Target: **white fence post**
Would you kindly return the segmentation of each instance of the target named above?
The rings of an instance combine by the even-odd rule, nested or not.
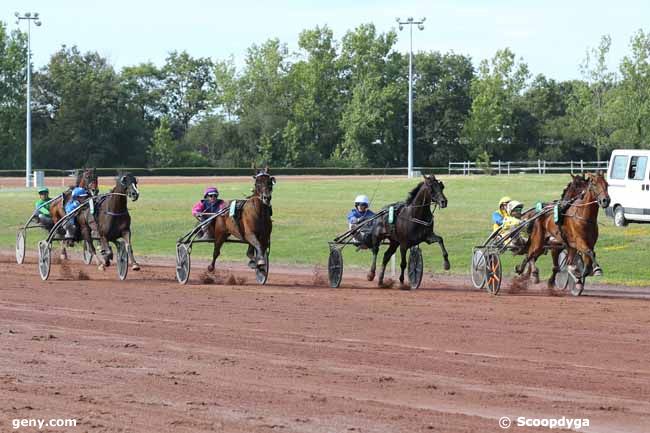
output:
[[[541,174],[541,161],[542,160],[538,159],[537,164],[538,168],[537,166],[538,170],[538,174]]]
[[[508,161],[507,164],[507,174],[510,175],[510,169],[511,161]]]
[[[501,175],[501,160],[499,160],[498,163],[498,174]]]
[[[584,161],[581,159],[580,161],[581,173],[584,174]]]

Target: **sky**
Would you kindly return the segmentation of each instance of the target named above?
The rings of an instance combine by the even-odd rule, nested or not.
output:
[[[247,48],[271,38],[279,38],[292,52],[296,51],[299,33],[305,29],[326,25],[333,30],[335,39],[340,41],[345,33],[361,24],[372,22],[380,33],[398,29],[394,18],[426,18],[424,31],[413,30],[413,51],[438,51],[469,55],[476,66],[483,59],[493,57],[497,50],[508,47],[527,64],[533,76],[540,73],[557,80],[580,79],[579,67],[588,48],[597,47],[602,35],[610,34],[612,42],[608,63],[612,71],[617,71],[620,60],[630,53],[629,40],[638,29],[650,32],[650,1],[520,0],[338,0],[316,1],[281,0],[256,1],[250,0],[225,1],[189,0],[113,0],[107,3],[88,0],[1,0],[0,19],[11,28],[16,28],[15,12],[39,12],[43,25],[37,28],[32,27],[32,43],[33,61],[36,69],[46,65],[51,55],[63,45],[77,45],[81,51],[95,51],[107,58],[116,69],[149,61],[161,66],[170,51],[187,51],[191,56],[222,60],[232,56],[238,66],[243,65]],[[398,33],[397,50],[408,53],[409,35],[406,29]],[[21,29],[28,28],[23,21]]]

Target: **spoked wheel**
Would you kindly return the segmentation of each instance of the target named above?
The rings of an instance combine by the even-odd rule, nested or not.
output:
[[[556,276],[556,281],[555,285],[557,289],[564,290],[568,289],[573,296],[580,296],[584,288],[584,281],[582,285],[577,284],[577,277],[582,274],[584,270],[584,263],[580,254],[576,253],[573,260],[575,267],[575,275],[569,272],[568,251],[565,249],[560,252],[558,258],[558,263],[560,270]]]
[[[22,229],[17,232],[16,239],[15,254],[17,263],[22,264],[24,263],[26,243],[26,230]]]
[[[558,256],[558,262],[559,270],[556,275],[555,282],[555,287],[559,290],[566,290],[569,285],[569,281],[573,278],[569,275],[568,268],[568,253],[566,249],[563,249]]]
[[[128,269],[129,265],[128,260],[128,251],[125,242],[121,239],[116,240],[116,248],[117,252],[116,261],[117,266],[118,276],[120,280],[124,280],[128,273]]]
[[[484,251],[477,248],[472,255],[471,272],[471,277],[473,285],[475,288],[480,290],[484,288],[487,281],[487,270],[486,257]]]
[[[574,258],[573,262],[575,266],[575,270],[576,276],[570,274],[570,280],[569,287],[570,291],[573,296],[580,296],[584,289],[584,285],[585,281],[583,280],[582,284],[578,284],[577,277],[583,275],[584,269],[584,263],[581,254],[576,254]]]
[[[418,246],[415,246],[410,249],[408,264],[408,270],[409,286],[412,291],[420,287],[423,275],[423,260],[421,251]]]
[[[502,270],[500,258],[498,254],[491,253],[491,254],[486,255],[486,288],[487,292],[493,295],[497,295],[500,289],[502,278]]]
[[[338,288],[341,282],[343,273],[343,259],[342,254],[340,249],[336,248],[331,248],[328,261],[328,274],[329,284],[331,288]]]
[[[47,280],[49,276],[50,272],[51,264],[51,245],[47,241],[43,240],[38,243],[38,255],[39,253],[38,262],[39,272],[42,280]]]
[[[92,254],[88,247],[87,242],[83,241],[83,260],[84,264],[88,265],[91,264],[93,255]]]
[[[256,267],[256,279],[257,283],[262,285],[266,284],[268,278],[269,266],[269,251],[268,249],[265,253],[265,265],[261,267],[259,266]]]
[[[191,265],[189,248],[187,244],[179,243],[176,246],[176,275],[178,282],[182,284],[186,284],[189,279],[190,273],[190,269]]]

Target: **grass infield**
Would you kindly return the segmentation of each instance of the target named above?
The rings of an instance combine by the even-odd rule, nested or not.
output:
[[[370,177],[339,179],[334,177],[316,180],[285,180],[279,178],[273,194],[274,224],[272,240],[271,267],[274,263],[326,266],[328,253],[327,241],[347,229],[346,216],[356,195],[364,193],[373,198],[372,209],[377,210],[385,204],[405,198],[408,191],[416,184],[416,180]],[[510,176],[442,176],[449,205],[446,209],[438,209],[435,214],[435,231],[444,238],[452,266],[450,273],[468,275],[472,247],[482,243],[491,231],[491,214],[501,196],[507,195],[524,203],[526,207],[534,205],[536,201],[557,199],[569,180],[569,175],[514,175]],[[191,207],[201,196],[205,181],[201,178],[196,184],[148,185],[145,177],[139,183],[141,194],[137,203],[128,202],[132,217],[134,250],[136,255],[174,256],[175,240],[194,226],[190,211]],[[650,247],[650,225],[633,224],[625,228],[617,228],[600,210],[600,237],[595,250],[606,275],[596,281],[634,285],[650,284],[650,267],[646,264]],[[0,227],[0,246],[5,249],[14,248],[16,228],[21,226],[32,210],[37,196],[34,191],[18,190],[0,190],[3,223]],[[252,182],[219,183],[216,178],[223,199],[242,198],[249,193]],[[442,257],[438,246],[424,244],[423,253],[426,272],[442,272]],[[344,252],[345,266],[369,266],[371,255],[366,251],[355,252],[353,248],[347,246]],[[245,245],[227,244],[221,258],[229,261],[244,260]],[[28,234],[28,256],[36,256],[36,242],[46,234],[32,229]],[[208,244],[197,244],[191,253],[196,257],[211,257],[212,247]],[[504,273],[510,275],[515,263],[521,260],[506,253],[503,257]],[[539,261],[542,278],[548,278],[550,256],[542,256]],[[62,189],[51,188],[52,197]],[[103,184],[102,193],[108,189]]]

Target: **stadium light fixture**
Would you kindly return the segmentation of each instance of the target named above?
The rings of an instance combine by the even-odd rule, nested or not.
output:
[[[413,178],[413,129],[412,122],[413,124],[412,107],[412,61],[413,53],[412,55],[413,25],[417,25],[418,30],[423,30],[424,28],[425,17],[416,22],[412,16],[403,21],[399,18],[395,19],[399,26],[399,31],[403,30],[404,25],[408,25],[410,32],[409,66],[409,81],[408,104],[408,177]]]

